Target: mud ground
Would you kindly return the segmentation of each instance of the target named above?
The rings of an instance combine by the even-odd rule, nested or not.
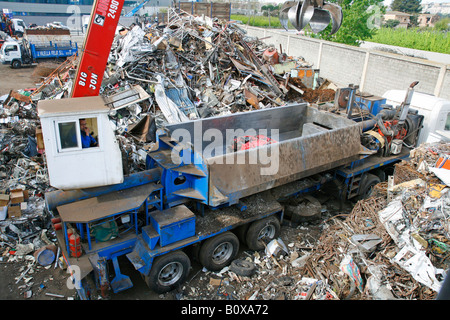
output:
[[[21,90],[38,87],[38,84],[48,75],[59,65],[58,61],[51,60],[45,61],[35,66],[24,67],[19,69],[13,69],[8,65],[0,64],[0,96],[7,94],[12,90]]]

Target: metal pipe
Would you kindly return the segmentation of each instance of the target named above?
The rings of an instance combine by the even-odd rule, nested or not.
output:
[[[416,81],[412,83],[408,89],[406,94],[405,99],[401,106],[401,113],[399,118],[398,125],[403,125],[407,117],[412,98],[414,91],[414,87],[420,82]]]
[[[362,132],[365,132],[370,130],[373,129],[377,122],[377,120],[375,119],[369,119],[371,120],[366,120],[361,122]]]
[[[57,207],[57,206],[89,198],[94,197],[114,191],[118,191],[145,184],[159,181],[161,177],[161,168],[152,168],[154,169],[147,170],[129,175],[124,177],[124,181],[121,183],[108,186],[80,189],[68,190],[57,190],[49,192],[45,194],[45,201],[47,209],[51,211]]]

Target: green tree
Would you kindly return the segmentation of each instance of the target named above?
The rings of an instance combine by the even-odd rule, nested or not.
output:
[[[343,43],[351,45],[359,46],[362,41],[369,39],[374,35],[381,24],[381,17],[385,12],[385,8],[382,4],[383,0],[334,0],[329,1],[340,5],[343,12],[343,20],[339,31],[332,35],[330,35],[331,25],[317,35],[313,35],[311,36],[331,41]]]
[[[384,24],[384,27],[390,28],[394,28],[401,22],[398,20],[391,19],[387,20]]]
[[[440,31],[449,31],[450,29],[450,18],[444,18],[435,23],[435,30]]]
[[[394,0],[391,4],[391,10],[396,11],[398,11],[408,13],[421,13],[422,8],[421,5],[421,0]]]

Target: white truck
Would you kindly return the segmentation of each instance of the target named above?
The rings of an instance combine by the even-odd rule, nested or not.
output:
[[[12,14],[8,12],[2,14],[4,14],[4,15],[1,21],[0,27],[0,31],[6,32],[7,33],[11,36],[23,37],[23,36],[25,32],[26,26],[23,20],[18,18],[12,18]],[[13,29],[9,30],[9,26],[13,27],[11,28]]]
[[[22,19],[14,18],[12,19],[11,19],[14,29],[14,35],[18,37],[23,37],[23,36],[25,32],[26,26],[23,20]]]
[[[450,100],[443,99],[432,95],[418,92],[415,92],[412,97],[410,105],[411,109],[417,110],[418,114],[424,116],[423,125],[418,138],[417,146],[423,143],[430,143],[440,141],[450,141]],[[396,105],[400,104],[404,99],[406,91],[404,90],[388,90],[383,96],[386,100],[386,104]]]
[[[68,57],[78,53],[78,47],[76,42],[69,41],[57,43],[50,41],[47,43],[31,43],[22,38],[22,41],[17,41],[10,39],[5,42],[0,49],[0,62],[3,64],[8,64],[13,68],[19,68],[23,66],[29,66],[37,63],[37,59],[44,58],[55,58]]]

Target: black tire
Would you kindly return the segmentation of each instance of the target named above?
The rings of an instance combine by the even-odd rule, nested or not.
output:
[[[209,270],[214,271],[218,271],[228,265],[234,260],[238,253],[239,247],[239,241],[236,235],[229,231],[224,233],[208,239],[203,243],[199,253],[199,260],[202,265]]]
[[[386,181],[386,174],[384,170],[380,169],[379,169],[374,172],[374,173],[380,180],[380,182],[382,182]]]
[[[188,256],[182,251],[175,251],[155,258],[149,275],[145,279],[145,280],[150,289],[157,293],[164,293],[175,289],[185,281],[189,273],[191,264]]]
[[[373,187],[377,184],[381,182],[380,178],[377,176],[373,174],[367,174],[367,175],[362,184],[359,191],[359,199],[366,199],[370,197],[372,193],[373,189]]]
[[[279,220],[275,216],[271,216],[261,220],[255,221],[250,225],[246,235],[246,243],[250,250],[254,250],[257,251],[265,249],[264,243],[267,243],[276,238],[279,237],[281,228]]]
[[[21,67],[21,62],[18,60],[14,60],[13,62],[12,60],[11,66],[13,69],[17,69]]]
[[[251,276],[255,273],[256,269],[255,265],[249,261],[237,259],[237,260],[232,261],[230,266],[230,270],[237,274],[237,275],[250,277]]]

